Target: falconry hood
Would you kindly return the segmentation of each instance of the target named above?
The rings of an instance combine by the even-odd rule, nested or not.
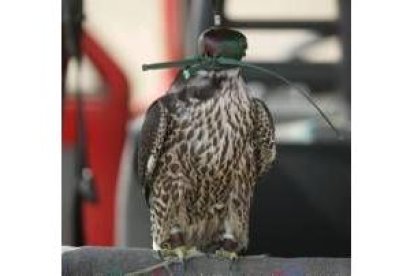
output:
[[[237,60],[241,60],[246,54],[247,46],[247,40],[245,36],[240,32],[231,29],[220,27],[213,27],[206,30],[199,36],[198,43],[198,50],[200,56],[205,56],[213,58],[221,57],[233,59]]]

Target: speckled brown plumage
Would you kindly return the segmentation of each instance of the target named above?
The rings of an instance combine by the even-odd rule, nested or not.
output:
[[[263,102],[250,97],[239,69],[227,69],[218,71],[201,71],[188,80],[174,85],[170,93],[156,101],[148,110],[142,131],[141,147],[138,154],[138,167],[139,181],[143,184],[147,200],[150,206],[154,247],[159,248],[171,246],[171,234],[177,232],[182,233],[185,244],[205,251],[215,246],[225,237],[231,236],[237,246],[234,250],[239,251],[247,246],[248,236],[249,210],[255,185],[259,177],[267,171],[275,158],[276,148],[273,122],[270,114]]]

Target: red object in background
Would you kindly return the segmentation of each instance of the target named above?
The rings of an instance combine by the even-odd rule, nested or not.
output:
[[[121,155],[126,134],[127,121],[129,117],[128,106],[128,87],[126,78],[122,71],[93,38],[84,30],[81,45],[83,53],[91,60],[105,83],[105,90],[93,95],[83,95],[83,106],[87,143],[87,155],[90,166],[94,174],[98,202],[84,202],[82,207],[83,217],[84,239],[85,245],[114,245],[114,225],[116,186]],[[63,146],[75,147],[77,132],[76,110],[77,106],[75,97],[66,94],[64,103],[63,126]]]
[[[116,185],[121,156],[126,136],[127,122],[131,115],[128,110],[128,87],[126,78],[122,71],[93,38],[88,32],[84,31],[82,39],[82,51],[92,62],[106,84],[106,89],[95,95],[84,95],[83,105],[87,143],[87,155],[90,166],[94,174],[98,201],[96,203],[84,202],[82,208],[84,241],[86,245],[114,245]],[[177,60],[183,58],[182,35],[181,9],[179,0],[164,0],[164,30],[166,38],[165,48],[167,60]],[[63,146],[74,148],[77,136],[76,115],[76,98],[66,94],[63,109]],[[177,72],[176,68],[165,71],[166,80],[164,80],[166,88],[172,82]],[[140,116],[147,108],[137,104],[133,112],[134,116]],[[64,73],[67,59],[63,58],[63,71]]]

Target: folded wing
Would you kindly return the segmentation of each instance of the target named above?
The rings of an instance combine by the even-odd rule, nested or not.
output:
[[[275,128],[272,117],[268,109],[264,103],[260,99],[252,98],[253,105],[252,109],[253,113],[254,123],[253,142],[254,140],[257,169],[259,177],[263,176],[270,168],[276,157],[276,147]]]
[[[163,150],[164,141],[166,140],[169,120],[168,110],[163,103],[161,98],[151,105],[147,111],[141,133],[141,139],[138,151],[138,165],[137,163],[138,182],[142,185],[146,200],[148,205],[150,194],[152,189],[153,175],[158,164],[158,162]]]

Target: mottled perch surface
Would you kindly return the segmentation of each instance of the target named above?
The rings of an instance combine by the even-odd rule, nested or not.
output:
[[[111,276],[128,274],[129,275],[259,275],[290,276],[321,276],[328,275],[341,276],[350,275],[350,258],[279,258],[263,256],[250,256],[242,257],[233,264],[227,260],[218,259],[217,257],[209,256],[196,257],[187,261],[184,266],[182,263],[166,263],[164,267],[157,264],[163,263],[154,251],[149,249],[129,248],[101,247],[83,247],[68,251],[65,251],[62,255],[62,275],[111,275]],[[143,273],[146,271],[153,271],[152,272]]]

